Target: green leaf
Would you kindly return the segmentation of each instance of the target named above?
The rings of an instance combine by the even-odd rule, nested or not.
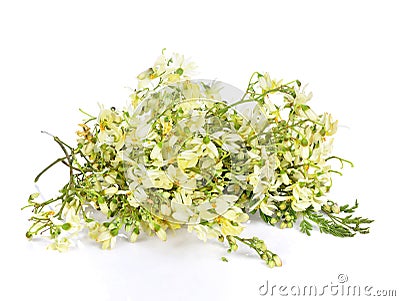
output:
[[[259,211],[260,217],[261,217],[263,221],[269,224],[270,224],[271,217],[266,215],[260,210]]]
[[[300,224],[300,231],[303,233],[307,234],[309,237],[311,234],[311,232],[310,232],[313,228],[312,224],[305,219],[303,217],[303,219]]]

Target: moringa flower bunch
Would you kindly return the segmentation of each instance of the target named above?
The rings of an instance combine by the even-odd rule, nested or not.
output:
[[[332,162],[353,165],[349,161],[331,154],[333,138],[338,124],[329,113],[318,114],[308,105],[312,96],[298,80],[287,82],[271,79],[268,73],[253,72],[245,92],[223,82],[189,79],[196,66],[177,53],[169,57],[163,52],[153,66],[138,75],[138,86],[130,96],[131,102],[127,109],[101,108],[98,118],[88,114],[77,133],[77,145],[71,146],[56,136],[52,137],[65,154],[53,162],[36,177],[35,182],[50,168],[57,163],[66,164],[70,178],[57,196],[44,201],[38,201],[39,193],[32,193],[25,208],[32,208],[31,225],[26,234],[28,238],[38,235],[47,236],[52,241],[49,248],[61,251],[67,250],[85,232],[105,249],[114,247],[118,236],[125,236],[133,243],[142,232],[166,240],[168,231],[184,228],[195,233],[200,240],[216,239],[227,244],[229,252],[237,250],[239,242],[251,247],[271,267],[282,265],[280,258],[267,248],[263,240],[256,237],[246,238],[240,235],[250,214],[258,214],[265,223],[282,228],[291,228],[295,226],[308,235],[315,226],[322,232],[342,237],[354,236],[356,232],[368,234],[370,219],[351,216],[358,204],[340,206],[326,196],[332,185],[332,173],[341,173],[333,167]]]

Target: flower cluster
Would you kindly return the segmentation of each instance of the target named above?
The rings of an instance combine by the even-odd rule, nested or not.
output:
[[[57,196],[42,202],[38,201],[38,193],[30,195],[26,208],[32,208],[31,225],[26,234],[28,238],[47,234],[52,241],[48,248],[65,251],[85,232],[105,249],[114,247],[118,236],[125,236],[133,243],[142,232],[166,240],[168,231],[184,228],[195,233],[203,241],[214,238],[227,244],[229,252],[237,250],[239,242],[250,247],[271,267],[282,265],[280,258],[268,249],[263,241],[257,237],[245,238],[240,236],[250,215],[258,212],[264,222],[284,229],[298,225],[301,231],[309,235],[314,224],[323,232],[343,237],[352,236],[357,232],[368,233],[369,228],[362,225],[373,221],[351,215],[359,204],[340,206],[327,197],[332,184],[332,173],[341,173],[330,164],[334,161],[351,164],[348,160],[331,155],[333,138],[338,124],[329,113],[316,114],[309,105],[312,96],[298,80],[286,83],[281,80],[274,80],[266,73],[255,72],[251,77],[246,91],[234,99],[228,99],[232,88],[222,82],[190,79],[195,65],[177,53],[169,57],[163,52],[153,66],[138,75],[138,86],[130,96],[131,106],[121,109],[102,107],[98,117],[85,113],[87,117],[77,132],[77,145],[72,147],[54,135],[53,139],[63,150],[64,155],[53,162],[40,173],[34,181],[55,164],[63,162],[69,169],[69,180]]]

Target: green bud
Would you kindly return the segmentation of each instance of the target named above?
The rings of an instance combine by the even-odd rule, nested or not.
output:
[[[26,232],[26,238],[30,239],[31,237],[32,239],[33,234],[30,232]]]
[[[110,233],[112,236],[117,236],[119,231],[119,229],[117,228],[115,228],[111,230]]]
[[[284,222],[283,221],[280,225],[281,230],[282,229],[285,229],[287,226],[288,225]]]
[[[327,212],[331,212],[331,206],[330,206],[326,204],[324,204],[322,208],[323,208],[323,210]]]
[[[306,138],[303,138],[301,141],[301,145],[305,147],[308,145],[308,142]]]
[[[273,260],[269,260],[267,263],[270,268],[271,268],[275,267],[275,261]]]
[[[238,245],[236,244],[232,245],[231,247],[233,251],[237,251],[238,247]]]
[[[336,204],[332,205],[331,210],[332,208],[333,213],[338,214],[340,213],[340,206],[339,208],[338,204],[334,203]]]
[[[290,222],[292,219],[293,218],[289,215],[288,214],[285,218],[285,221]]]
[[[270,223],[273,225],[277,223],[279,221],[277,219],[273,217],[272,219],[271,217]]]
[[[71,224],[69,223],[65,223],[62,225],[62,229],[66,231],[70,229],[71,229]]]
[[[154,224],[154,230],[157,232],[160,230],[161,226],[157,224]]]
[[[274,255],[273,258],[273,260],[277,267],[278,265],[278,267],[282,266],[282,262],[278,255]]]
[[[287,225],[288,228],[292,228],[293,227],[293,223],[292,222],[288,222]]]
[[[287,207],[286,203],[282,203],[279,205],[279,209],[281,210],[285,210]]]
[[[211,141],[209,136],[208,135],[203,138],[203,143],[206,144],[207,144]]]
[[[182,68],[178,68],[176,71],[176,74],[182,75],[184,71]]]

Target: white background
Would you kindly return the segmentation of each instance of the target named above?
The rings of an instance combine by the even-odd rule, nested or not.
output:
[[[348,275],[348,284],[369,285],[377,289],[400,289],[398,285],[399,255],[397,222],[399,209],[399,93],[400,47],[398,43],[400,23],[396,1],[203,1],[194,2],[184,1],[24,1],[0,1],[0,10],[1,194],[1,260],[0,300],[260,300],[280,297],[259,296],[258,288],[268,280],[271,285],[323,285],[336,284],[339,273]],[[81,117],[78,108],[97,113],[97,102],[122,107],[127,101],[130,87],[135,88],[137,74],[150,66],[164,48],[182,53],[196,61],[199,67],[199,77],[217,79],[244,88],[251,73],[256,70],[270,72],[273,77],[302,80],[314,94],[313,104],[318,112],[331,111],[341,124],[337,138],[336,153],[352,160],[356,168],[346,168],[344,177],[336,180],[332,195],[341,203],[360,200],[359,214],[375,219],[370,234],[349,239],[341,239],[315,233],[309,238],[295,230],[279,230],[265,225],[255,218],[244,232],[248,236],[256,234],[267,242],[268,247],[280,255],[284,264],[282,268],[270,269],[243,245],[236,254],[226,255],[224,246],[216,242],[204,244],[194,236],[181,231],[164,243],[155,238],[142,237],[136,244],[130,244],[121,239],[113,251],[103,251],[96,245],[90,243],[65,254],[47,251],[42,241],[29,242],[24,238],[28,213],[20,211],[30,193],[36,191],[32,180],[38,172],[61,153],[50,137],[39,133],[44,129],[72,143]],[[41,179],[40,187],[58,188],[66,174],[61,168]],[[230,260],[227,264],[219,259],[224,255]]]

